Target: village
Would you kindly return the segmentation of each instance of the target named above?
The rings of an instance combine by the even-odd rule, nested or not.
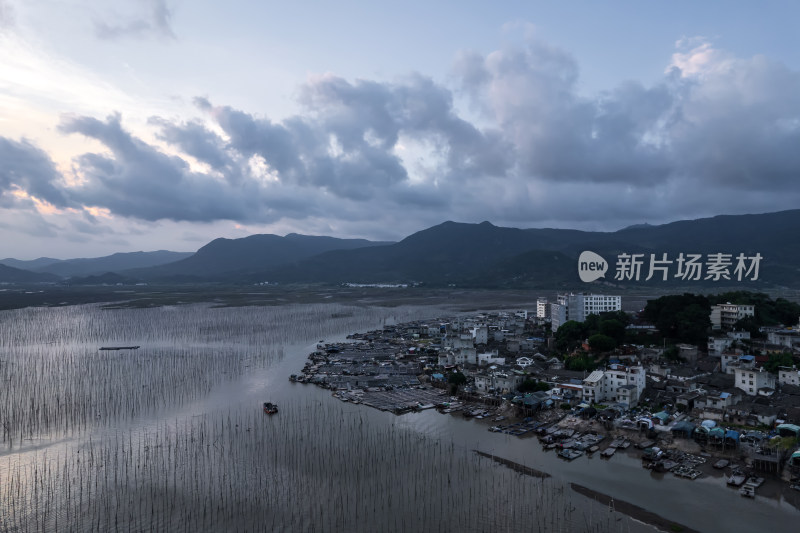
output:
[[[429,409],[479,420],[491,431],[521,437],[537,437],[545,450],[552,450],[568,461],[587,454],[609,459],[619,450],[641,456],[643,468],[691,479],[710,474],[712,468],[724,473],[726,484],[738,487],[742,495],[751,497],[766,480],[800,492],[800,372],[797,363],[800,352],[800,324],[760,327],[757,340],[739,326],[755,315],[754,305],[719,304],[711,307],[706,345],[657,343],[658,328],[643,321],[641,313],[623,313],[620,296],[565,294],[552,303],[540,297],[535,311],[484,312],[468,316],[444,317],[428,321],[385,326],[382,330],[349,335],[348,342],[328,344],[321,341],[300,374],[290,376],[291,381],[329,388],[338,399],[398,414]],[[623,341],[611,349],[608,340],[594,334],[570,347],[569,330],[586,333],[575,325],[593,324]]]

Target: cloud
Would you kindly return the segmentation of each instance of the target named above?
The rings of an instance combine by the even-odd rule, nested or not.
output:
[[[72,205],[62,189],[61,181],[62,177],[55,167],[49,155],[26,140],[16,141],[0,136],[0,199],[7,205],[14,202],[14,191],[22,191],[26,196],[30,196],[58,207],[66,207]]]
[[[166,0],[149,0],[150,10],[147,16],[132,19],[120,24],[112,24],[102,21],[95,21],[95,34],[99,39],[112,40],[130,37],[137,38],[143,38],[153,36],[169,39],[174,39],[175,35],[171,25],[172,12],[167,5]]]
[[[237,193],[223,183],[208,175],[191,171],[186,161],[179,157],[168,155],[135,137],[122,128],[120,114],[108,116],[105,122],[89,117],[66,117],[58,128],[64,133],[78,133],[97,140],[109,149],[112,156],[90,153],[79,156],[75,163],[81,184],[70,191],[72,197],[85,205],[106,208],[115,214],[147,220],[167,219],[193,221],[246,218],[248,214],[236,200],[239,194],[247,195],[247,190]]]
[[[14,162],[0,166],[0,185],[7,201],[15,200],[14,187],[55,205],[83,205],[107,210],[110,215],[145,221],[167,220],[210,223],[225,220],[251,225],[273,225],[304,233],[304,228],[333,228],[345,234],[393,238],[448,219],[526,226],[546,224],[610,229],[641,221],[657,222],[725,213],[764,212],[800,206],[800,152],[800,73],[762,57],[738,58],[698,39],[681,42],[661,80],[649,86],[631,80],[595,96],[580,95],[578,62],[565,51],[531,39],[527,46],[486,53],[464,52],[457,57],[450,86],[416,72],[390,81],[348,80],[330,73],[309,78],[297,92],[302,111],[281,121],[198,97],[193,100],[201,116],[188,120],[150,118],[159,145],[148,143],[126,129],[118,113],[101,120],[87,116],[64,117],[60,132],[83,135],[101,143],[108,152],[79,154],[73,162],[78,184],[67,188],[46,154],[26,141],[0,140],[0,160]],[[455,101],[469,105],[469,114]]]

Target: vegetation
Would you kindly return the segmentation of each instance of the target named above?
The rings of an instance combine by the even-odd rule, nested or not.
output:
[[[790,367],[795,363],[791,353],[783,352],[785,353],[770,354],[767,362],[763,366],[764,369],[774,374],[778,374],[780,367]]]
[[[745,291],[735,291],[708,297],[711,305],[730,303],[740,305],[754,305],[754,320],[745,323],[759,326],[796,325],[800,316],[800,305],[782,298],[772,300],[767,294]]]
[[[448,377],[448,383],[451,385],[450,389],[453,394],[457,391],[460,386],[466,384],[467,380],[465,375],[459,371],[456,371],[451,373]]]
[[[529,378],[524,380],[517,390],[524,393],[528,392],[547,391],[551,389],[550,385],[543,381],[539,381],[534,379]]]
[[[614,338],[600,333],[592,335],[588,339],[588,344],[593,352],[607,352],[613,350],[616,346],[616,342]]]
[[[593,357],[587,354],[578,354],[580,355],[569,356],[565,358],[565,368],[569,370],[580,371],[591,371],[595,369],[597,365]]]
[[[663,336],[682,342],[694,344],[701,344],[706,340],[708,331],[711,327],[710,316],[710,305],[708,297],[686,293],[682,295],[672,295],[664,296],[654,300],[649,300],[643,312],[645,318],[659,329]]]

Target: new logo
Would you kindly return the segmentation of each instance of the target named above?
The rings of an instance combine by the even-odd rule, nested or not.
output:
[[[578,273],[581,281],[586,282],[594,281],[605,276],[608,269],[608,264],[603,257],[591,251],[585,251],[580,254],[578,262]]]

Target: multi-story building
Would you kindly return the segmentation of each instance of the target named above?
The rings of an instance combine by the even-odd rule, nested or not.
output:
[[[536,315],[537,319],[543,319],[547,318],[547,314],[548,302],[546,297],[537,297],[537,310]]]
[[[734,372],[735,376],[735,387],[745,392],[746,394],[754,396],[758,394],[760,389],[774,389],[776,384],[776,379],[774,375],[762,369],[746,368],[736,368]]]
[[[625,403],[630,407],[634,407],[645,387],[646,371],[640,364],[632,366],[617,364],[611,364],[605,371],[596,370],[583,380],[583,401],[589,403],[600,403],[606,401]]]
[[[555,331],[564,323],[571,320],[582,322],[591,314],[599,314],[603,312],[611,312],[621,310],[621,296],[600,295],[579,293],[577,294],[572,293],[558,295],[556,304],[551,304],[551,316],[552,330]]]
[[[791,367],[779,367],[778,382],[781,384],[800,386],[800,371],[795,366]]]
[[[716,305],[711,307],[710,319],[712,324],[712,329],[731,329],[737,321],[748,316],[754,316],[754,305],[740,305],[727,303]]]

